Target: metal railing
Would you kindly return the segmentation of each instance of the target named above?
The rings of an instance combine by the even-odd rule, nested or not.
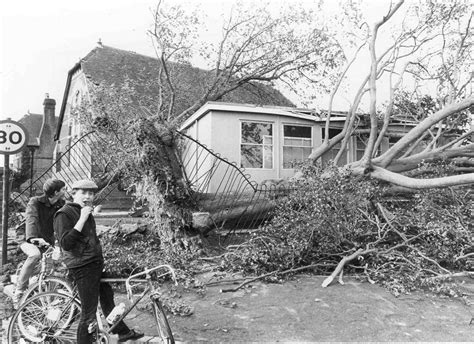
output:
[[[112,168],[110,159],[103,154],[99,149],[93,152],[92,143],[101,139],[93,130],[79,137],[72,142],[69,148],[55,157],[54,162],[44,171],[38,176],[25,185],[16,190],[12,190],[11,200],[13,204],[18,203],[25,205],[32,194],[37,194],[41,192],[44,183],[51,178],[56,178],[64,181],[69,190],[74,181],[88,178],[95,179],[100,175],[100,171],[108,168]],[[102,204],[113,191],[118,187],[118,182],[108,184],[101,188],[94,200],[95,205]]]
[[[213,223],[213,228],[230,230],[256,228],[272,217],[275,200],[286,195],[292,190],[286,184],[270,183],[258,184],[251,180],[249,175],[244,170],[196,140],[182,133],[178,132],[181,138],[180,145],[180,152],[181,164],[195,208],[203,212],[208,212]],[[92,130],[73,141],[68,149],[61,153],[55,160],[51,166],[29,184],[12,194],[13,201],[21,201],[24,205],[29,198],[31,189],[39,191],[46,180],[53,177],[63,180],[69,188],[75,180],[86,178],[98,179],[105,170],[113,170],[114,166],[110,158],[106,156],[102,150],[92,148],[99,147],[98,143],[101,138]],[[94,200],[95,205],[103,203],[112,192],[117,189],[118,183],[114,182],[103,187]]]
[[[270,182],[259,184],[251,180],[249,175],[244,170],[191,137],[183,133],[179,133],[183,140],[181,147],[181,162],[189,187],[193,191],[192,196],[195,205],[200,211],[209,212],[215,228],[224,228],[231,231],[244,228],[249,229],[256,228],[272,217],[276,200],[288,194],[292,190],[287,184]]]

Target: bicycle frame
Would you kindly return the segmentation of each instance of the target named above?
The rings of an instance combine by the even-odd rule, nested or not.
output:
[[[167,271],[157,276],[159,278],[170,274],[176,286],[177,284],[176,275],[174,269],[168,265],[161,265],[133,275],[125,279],[119,279],[107,278],[101,279],[101,282],[125,282],[127,292],[127,296],[131,304],[119,318],[115,323],[110,326],[104,324],[100,307],[97,308],[96,320],[93,324],[90,330],[96,332],[97,339],[101,338],[100,341],[106,343],[110,335],[120,321],[124,319],[148,293],[150,295],[150,299],[155,302],[159,302],[159,293],[157,288],[153,286],[151,273],[160,269],[166,269]],[[53,321],[46,326],[39,329],[39,333],[44,339],[55,336],[55,331],[62,331],[63,327],[65,328],[69,326],[69,319],[64,326],[59,329],[58,325],[65,315],[75,316],[75,307],[80,308],[80,301],[77,292],[70,293],[66,293],[51,291],[53,292],[40,293],[34,296],[36,302],[42,302],[41,295],[45,297],[46,303],[40,307],[44,312],[49,304],[48,296],[59,295],[61,300],[68,300],[60,302],[61,313],[53,313]],[[143,291],[136,295],[133,294],[133,287],[144,283],[148,284]],[[175,342],[170,331],[171,338],[170,344]],[[78,318],[71,319],[71,321],[79,321]],[[169,330],[169,326],[165,317],[166,324]],[[139,276],[145,276],[145,278],[140,279]],[[158,322],[158,315],[154,314]],[[23,306],[22,312],[27,309]],[[53,309],[49,312],[54,312],[57,310]],[[32,303],[33,308],[36,304]],[[20,319],[19,315],[16,319]]]
[[[173,280],[176,286],[178,285],[175,272],[173,268],[169,265],[164,265],[160,265],[150,269],[145,269],[145,271],[135,274],[125,279],[126,291],[127,289],[127,297],[131,303],[131,304],[112,326],[108,329],[107,333],[111,333],[115,329],[119,322],[123,320],[149,292],[152,296],[156,294],[156,290],[152,283],[151,278],[151,273],[157,270],[161,269],[166,268],[168,271],[156,277],[159,278],[171,274]],[[149,284],[142,293],[134,298],[131,282],[146,283]],[[124,281],[124,279],[108,279],[101,279],[101,282],[120,282]],[[103,325],[99,323],[99,329],[103,331]],[[138,277],[142,276],[145,275],[145,279],[138,279]]]
[[[54,251],[54,247],[49,245],[45,252],[43,252],[41,257],[40,264],[40,271],[38,274],[38,282],[41,289],[41,286],[42,288],[44,278],[48,276],[48,274],[46,270],[47,266],[47,260],[51,258],[52,260],[52,256]],[[40,288],[40,293],[42,291]]]

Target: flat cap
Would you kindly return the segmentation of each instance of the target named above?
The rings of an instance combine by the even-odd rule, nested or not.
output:
[[[86,179],[82,179],[84,180],[79,180],[74,182],[72,185],[72,189],[82,189],[87,190],[94,189],[98,189],[98,187],[94,181]]]

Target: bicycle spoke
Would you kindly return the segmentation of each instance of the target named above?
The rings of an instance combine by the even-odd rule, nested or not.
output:
[[[54,292],[48,292],[46,293],[38,294],[27,300],[14,314],[8,329],[8,339],[10,343],[34,342],[55,343],[76,343],[76,338],[77,328],[80,316],[80,304],[70,296]]]

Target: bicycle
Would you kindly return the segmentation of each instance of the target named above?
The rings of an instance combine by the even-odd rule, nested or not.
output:
[[[8,327],[7,335],[8,343],[26,343],[30,342],[53,343],[75,343],[81,308],[77,293],[70,294],[56,291],[36,294],[20,306],[13,316]],[[110,342],[110,335],[120,321],[124,319],[137,305],[145,296],[149,294],[156,323],[158,334],[164,343],[174,344],[174,338],[160,299],[161,295],[159,289],[152,284],[152,273],[161,269],[168,270],[155,277],[159,279],[170,274],[176,286],[177,283],[174,269],[168,265],[160,265],[133,275],[125,279],[102,279],[101,282],[125,282],[127,297],[131,304],[117,320],[110,326],[103,321],[99,308],[97,313],[96,322],[90,326],[90,333],[95,332],[96,343],[102,343],[106,344]],[[134,295],[133,289],[143,283],[148,284],[140,295]],[[137,278],[144,275],[144,279]]]
[[[18,303],[19,306],[32,296],[38,293],[49,291],[62,290],[71,293],[73,292],[73,286],[67,279],[55,275],[56,271],[54,266],[57,259],[53,258],[56,252],[54,251],[58,249],[50,245],[43,247],[38,247],[42,253],[40,261],[38,265],[35,269],[36,272],[33,275],[34,282],[31,283],[23,294]],[[17,278],[24,262],[18,265],[16,274]]]

